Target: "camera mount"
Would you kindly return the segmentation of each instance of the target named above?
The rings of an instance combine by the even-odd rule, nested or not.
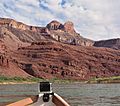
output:
[[[43,101],[45,102],[49,102],[50,96],[51,94],[53,97],[54,93],[52,92],[51,83],[47,82],[40,82],[40,88],[39,86],[40,92],[44,93],[43,94]]]

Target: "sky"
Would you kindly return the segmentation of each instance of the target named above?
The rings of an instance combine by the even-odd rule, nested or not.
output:
[[[49,22],[53,20],[57,20],[64,24],[67,21],[72,21],[74,24],[76,31],[82,35],[84,37],[94,40],[99,40],[116,38],[120,38],[120,0],[0,0],[0,17],[9,18],[11,18],[29,25],[46,26]]]

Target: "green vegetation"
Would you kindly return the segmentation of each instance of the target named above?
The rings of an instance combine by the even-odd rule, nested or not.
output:
[[[78,81],[67,79],[65,79],[53,78],[54,79],[46,80],[52,83],[71,83],[76,82]]]
[[[120,76],[112,76],[114,77],[109,77],[97,78],[93,78],[86,82],[89,83],[120,83]]]
[[[93,78],[87,81],[79,81],[67,79],[62,79],[56,78],[50,79],[46,79],[31,77],[26,78],[18,77],[11,77],[13,78],[10,77],[0,76],[0,83],[3,84],[9,84],[14,83],[12,84],[21,83],[37,83],[43,81],[48,81],[52,83],[72,83],[76,82],[81,83],[79,82],[86,83],[120,83],[120,76],[109,77],[97,78]]]
[[[63,80],[63,79],[54,78],[50,79],[46,79],[31,77],[26,78],[18,77],[11,77],[13,78],[10,77],[0,76],[0,82],[1,84],[6,83],[4,84],[9,84],[14,83],[12,84],[16,83],[14,84],[19,83],[37,83],[43,81],[48,81],[52,83],[69,83],[76,82],[74,80],[66,79]]]
[[[20,83],[29,82],[33,83],[31,82],[35,83],[33,82],[39,82],[44,80],[40,78],[30,77],[26,78],[20,77],[10,77],[0,76],[0,83]]]

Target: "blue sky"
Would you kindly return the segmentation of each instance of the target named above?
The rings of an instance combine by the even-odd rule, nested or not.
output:
[[[84,37],[89,38],[95,40],[107,39],[114,38],[120,38],[120,0],[0,0],[0,17],[4,17],[11,18],[15,19],[15,20],[23,22],[29,25],[33,25],[44,26],[48,23],[53,20],[57,20],[63,23],[67,21],[72,21],[74,24],[76,30]]]

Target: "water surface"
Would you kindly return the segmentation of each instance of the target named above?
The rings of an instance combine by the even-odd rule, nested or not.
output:
[[[75,83],[73,84],[53,84],[53,91],[57,93],[61,96],[72,106],[120,106],[120,84],[85,84]],[[3,106],[3,103],[5,103],[19,100],[23,98],[28,97],[31,95],[37,95],[38,93],[38,84],[17,84],[13,85],[0,85],[0,102],[1,106]]]

